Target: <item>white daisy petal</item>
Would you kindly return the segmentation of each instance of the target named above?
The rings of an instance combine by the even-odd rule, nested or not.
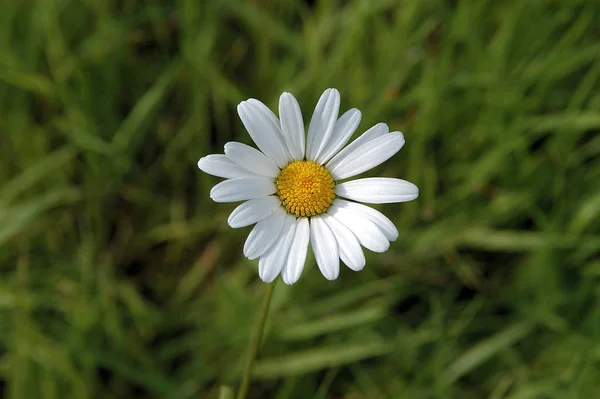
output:
[[[257,99],[252,98],[248,98],[247,102],[254,105],[255,106],[273,122],[273,124],[280,128],[281,127],[279,119],[271,109],[263,103]]]
[[[339,92],[335,89],[327,89],[321,96],[317,104],[309,125],[306,154],[307,159],[315,161],[328,142],[333,132],[338,115],[340,103],[340,97]]]
[[[226,180],[214,186],[210,192],[210,198],[217,202],[234,202],[265,197],[274,193],[277,191],[275,183],[263,177],[241,177],[237,178]]]
[[[338,152],[347,142],[355,131],[359,124],[361,119],[361,112],[357,109],[350,109],[339,118],[336,123],[331,138],[320,155],[318,157],[316,161],[320,165],[326,162]]]
[[[339,275],[340,268],[339,265],[339,258],[338,247],[334,235],[329,227],[320,216],[313,216],[310,221],[310,227],[311,243],[316,260],[319,268],[324,277],[329,280],[335,280]]]
[[[289,285],[293,284],[298,281],[303,269],[307,255],[308,246],[310,239],[310,227],[308,218],[298,218],[296,221],[296,227],[294,237],[289,252],[286,264],[282,271],[282,277],[284,282]]]
[[[256,176],[255,174],[238,166],[229,159],[226,155],[220,154],[212,154],[201,158],[198,162],[199,169],[208,174],[219,177],[226,178],[236,178],[241,177]]]
[[[279,113],[281,120],[281,128],[285,142],[293,159],[300,160],[304,158],[305,150],[305,134],[303,118],[300,107],[294,96],[290,93],[285,92],[280,96],[279,107]]]
[[[255,199],[247,201],[235,208],[228,218],[228,224],[233,228],[245,227],[258,222],[264,219],[274,212],[275,209],[281,206],[279,198],[272,196],[267,196],[269,197]]]
[[[400,150],[405,142],[402,132],[393,132],[374,139],[370,141],[351,152],[347,153],[345,157],[339,159],[337,165],[329,170],[333,178],[337,180],[345,179],[354,176],[371,169],[376,166],[386,161]]]
[[[282,207],[279,207],[269,216],[256,224],[248,236],[244,245],[243,252],[246,257],[251,260],[262,256],[266,251],[270,249],[273,244],[278,238],[283,226],[286,214]]]
[[[336,167],[339,162],[343,159],[346,158],[347,154],[352,152],[372,140],[385,134],[389,133],[389,128],[387,124],[383,123],[379,123],[369,129],[347,146],[334,156],[326,165],[327,169],[330,170]]]
[[[347,227],[357,238],[362,246],[374,252],[384,252],[388,250],[390,244],[389,242],[381,230],[370,220],[358,212],[340,207],[336,205],[332,204],[327,212],[330,215]]]
[[[283,227],[279,236],[276,242],[259,260],[259,277],[265,282],[270,283],[278,276],[286,262],[296,228],[295,217],[291,215],[286,215]]]
[[[267,156],[272,159],[277,166],[281,168],[285,166],[291,159],[289,153],[281,135],[279,126],[273,121],[269,114],[266,114],[263,108],[258,106],[253,102],[244,101],[237,106],[239,116],[248,132],[260,150]]]
[[[340,207],[359,212],[378,226],[389,241],[395,241],[398,237],[399,233],[393,222],[382,213],[371,207],[359,203],[347,201],[342,199],[335,199],[333,203]]]
[[[366,263],[365,257],[358,240],[354,234],[344,225],[328,214],[323,214],[322,217],[334,234],[338,246],[340,259],[352,270],[359,271],[363,269]]]
[[[273,161],[261,152],[254,148],[245,144],[237,142],[227,142],[224,147],[224,151],[227,157],[232,161],[243,168],[257,174],[275,179],[281,171]]]
[[[376,204],[381,203],[385,203],[406,202],[417,198],[419,193],[418,187],[412,183],[404,180],[392,178],[366,178],[354,180],[342,183],[336,186],[336,195],[357,201]]]

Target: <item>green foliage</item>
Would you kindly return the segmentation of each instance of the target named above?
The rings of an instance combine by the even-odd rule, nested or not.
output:
[[[364,113],[359,132],[382,120],[405,134],[407,144],[397,156],[374,171],[380,175],[404,178],[420,186],[419,200],[379,207],[398,225],[401,235],[386,254],[367,254],[367,268],[358,274],[345,268],[336,282],[325,281],[310,258],[298,284],[277,286],[266,336],[255,370],[250,397],[283,399],[334,398],[588,399],[597,396],[600,373],[600,65],[600,11],[595,1],[457,1],[325,0],[316,2],[240,0],[120,1],[33,0],[0,2],[0,396],[11,398],[228,398],[239,381],[264,286],[240,251],[249,229],[229,230],[225,220],[233,205],[210,202],[208,191],[218,180],[197,170],[196,161],[231,140],[251,142],[234,111],[238,101],[254,96],[275,109],[281,91],[294,92],[308,118],[322,90],[335,86],[342,94],[342,109],[357,107]]]

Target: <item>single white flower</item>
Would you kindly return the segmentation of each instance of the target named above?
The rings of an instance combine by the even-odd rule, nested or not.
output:
[[[298,103],[291,93],[282,93],[279,103],[279,118],[263,103],[255,99],[250,99],[239,104],[237,110],[243,124],[260,150],[238,142],[228,142],[224,148],[225,154],[209,155],[199,160],[198,167],[206,173],[228,179],[212,187],[210,197],[217,202],[246,201],[233,210],[227,221],[231,227],[238,228],[255,224],[244,245],[243,252],[248,259],[258,259],[259,277],[266,282],[272,282],[280,273],[286,285],[295,283],[302,273],[310,241],[320,272],[329,280],[337,279],[340,271],[340,258],[351,270],[358,271],[365,267],[365,259],[361,246],[375,252],[385,252],[398,236],[398,231],[392,222],[380,212],[359,202],[378,204],[409,201],[418,197],[418,188],[408,181],[391,178],[365,178],[339,182],[364,172],[384,162],[400,150],[405,142],[402,132],[390,132],[386,124],[380,123],[372,127],[343,149],[360,122],[361,112],[352,108],[338,119],[340,96],[336,89],[327,89],[320,97],[310,122],[306,142],[303,118]]]

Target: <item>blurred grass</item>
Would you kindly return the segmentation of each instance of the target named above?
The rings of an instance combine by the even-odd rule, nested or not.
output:
[[[211,203],[207,191],[218,180],[198,172],[195,161],[207,153],[220,152],[225,141],[250,141],[235,113],[235,104],[248,97],[259,98],[274,108],[282,90],[294,92],[307,116],[325,87],[340,88],[343,108],[358,107],[363,111],[362,131],[380,120],[405,133],[408,145],[375,172],[416,182],[422,193],[416,202],[381,207],[401,229],[400,238],[386,254],[367,254],[368,266],[360,274],[344,270],[336,283],[324,280],[311,259],[298,285],[277,287],[264,347],[256,367],[251,397],[296,398],[597,398],[600,375],[600,80],[600,9],[596,1],[447,1],[333,0],[316,2],[241,0],[123,1],[30,0],[0,3],[0,396],[8,398],[217,398],[220,384],[237,384],[263,287],[241,250],[248,229],[230,230],[225,219],[234,206]]]

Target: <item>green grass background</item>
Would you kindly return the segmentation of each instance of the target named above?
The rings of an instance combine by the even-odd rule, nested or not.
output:
[[[385,254],[367,253],[367,267],[358,274],[345,268],[336,282],[325,281],[311,257],[297,285],[277,285],[266,337],[256,368],[249,397],[285,399],[364,398],[587,399],[600,397],[600,5],[597,1],[489,0],[324,0],[319,2],[250,0],[25,0],[0,2],[0,396],[8,398],[217,398],[220,384],[238,385],[264,287],[256,275],[256,263],[243,258],[241,248],[250,228],[231,230],[225,221],[234,204],[214,204],[207,195],[218,179],[201,173],[195,164],[202,155],[221,152],[226,141],[251,142],[235,112],[236,103],[252,96],[275,108],[281,91],[294,92],[308,120],[319,94],[328,86],[340,89],[343,110],[356,106],[364,113],[359,132],[382,120],[405,133],[407,145],[374,174],[404,178],[420,186],[420,198],[410,203],[379,206],[400,229],[400,237]]]

